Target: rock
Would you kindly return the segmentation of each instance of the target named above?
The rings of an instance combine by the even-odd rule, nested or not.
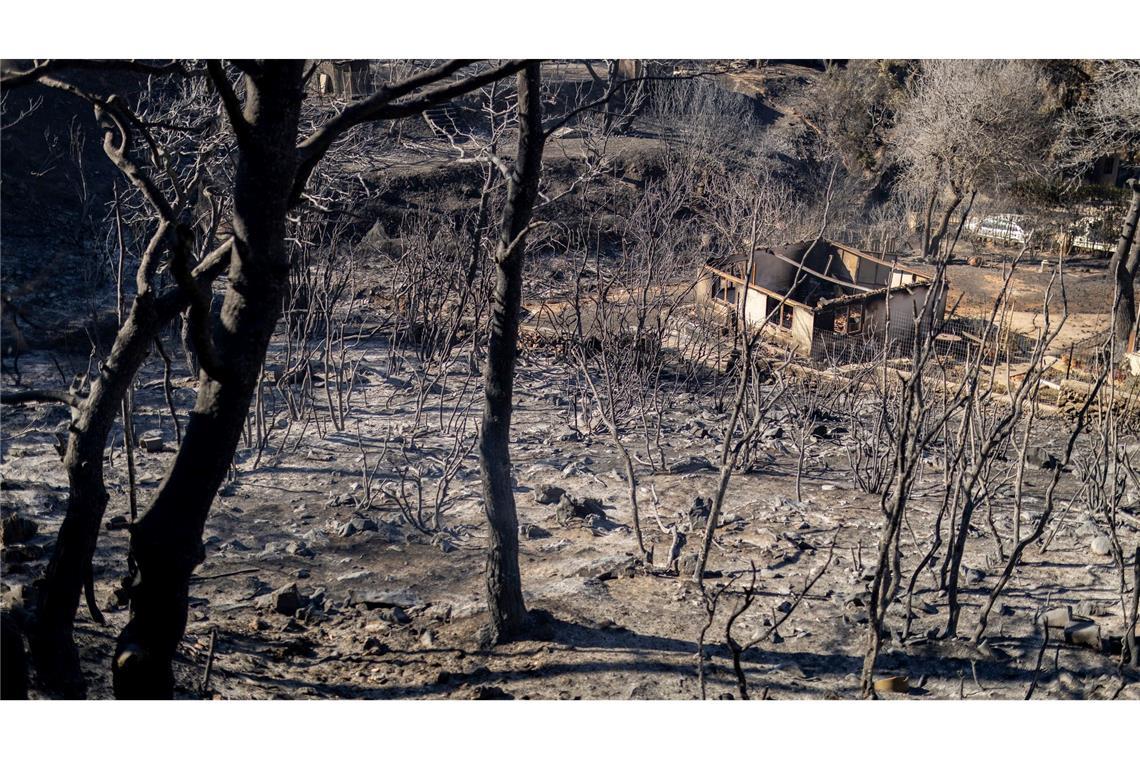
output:
[[[600,517],[606,517],[603,500],[591,497],[586,497],[579,501],[580,508],[584,510],[589,514],[594,514]]]
[[[115,515],[105,522],[104,528],[109,531],[128,529],[129,525],[129,521],[127,517],[123,515]]]
[[[569,462],[561,471],[561,475],[564,477],[569,477],[575,475],[590,474],[591,470],[581,462]]]
[[[963,564],[962,569],[962,575],[968,585],[976,585],[982,582],[986,578],[986,573],[979,569],[966,567]]]
[[[1077,621],[1064,629],[1064,638],[1066,642],[1090,648],[1098,651],[1102,650],[1101,630],[1099,625],[1090,621]]]
[[[267,542],[259,554],[258,557],[269,557],[280,554],[285,548],[285,542]]]
[[[376,532],[378,529],[377,523],[373,520],[368,518],[353,518],[340,526],[337,531],[337,535],[341,537],[348,537],[363,532]]]
[[[1093,554],[1100,556],[1108,556],[1112,554],[1113,548],[1111,540],[1107,537],[1103,535],[1098,535],[1091,541],[1090,548]]]
[[[396,625],[405,625],[411,622],[411,619],[403,609],[398,607],[387,607],[377,610],[377,617],[381,620],[388,623]]]
[[[305,558],[310,558],[314,557],[316,553],[303,542],[295,541],[286,543],[285,550],[288,554]]]
[[[558,504],[566,493],[565,489],[551,484],[542,484],[534,489],[534,499],[537,504]]]
[[[690,456],[688,458],[675,462],[668,467],[668,473],[676,475],[694,473],[706,470],[714,469],[713,466],[706,457],[700,456]]]
[[[1106,615],[1113,603],[1100,602],[1088,600],[1084,600],[1078,604],[1076,611],[1078,615],[1090,617],[1100,617]]]
[[[564,523],[575,518],[582,519],[592,515],[603,518],[607,517],[600,500],[591,498],[584,499],[579,501],[564,493],[560,500],[556,515],[559,521]]]
[[[616,555],[593,560],[580,567],[576,574],[580,577],[584,577],[602,582],[619,578],[627,578],[635,576],[640,565],[637,559],[628,555]]]
[[[1041,614],[1039,619],[1049,628],[1064,628],[1068,626],[1073,622],[1072,613],[1072,608],[1068,605],[1061,607],[1053,608]]]
[[[335,578],[339,582],[354,580],[358,580],[370,576],[374,574],[374,572],[370,570],[358,570],[339,575]]]
[[[382,655],[387,653],[391,650],[388,646],[375,637],[368,637],[364,642],[362,651],[378,655]]]
[[[4,545],[21,544],[33,538],[38,533],[38,523],[19,514],[12,514],[0,521],[0,540]]]
[[[1005,604],[1001,604],[999,607],[998,614],[1001,616],[1010,617],[1015,614],[1014,609]]]
[[[164,447],[163,438],[161,432],[153,431],[149,431],[138,438],[138,444],[146,453],[157,453],[162,451]]]
[[[1048,470],[1054,469],[1058,466],[1059,462],[1054,455],[1043,448],[1038,446],[1032,446],[1026,448],[1025,457],[1027,462],[1041,469]]]
[[[388,592],[367,591],[359,593],[353,595],[353,603],[364,605],[367,609],[384,608],[400,608],[405,609],[422,605],[423,601],[416,595],[407,589]]]
[[[44,547],[36,545],[10,545],[6,544],[3,548],[3,560],[10,564],[20,564],[37,561],[44,556]]]
[[[515,700],[513,695],[496,686],[481,685],[473,689],[472,700]]]
[[[520,537],[531,540],[549,538],[552,534],[548,531],[536,525],[529,523],[521,523],[519,527],[519,533]]]
[[[431,545],[436,547],[444,554],[454,551],[455,546],[449,537],[441,533],[435,533],[431,539]]]
[[[296,583],[291,583],[274,591],[267,595],[264,604],[268,609],[279,614],[291,617],[304,606],[305,600],[298,590]]]

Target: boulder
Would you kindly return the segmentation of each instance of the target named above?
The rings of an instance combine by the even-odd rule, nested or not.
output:
[[[669,473],[674,475],[695,473],[701,471],[714,469],[713,466],[706,457],[700,456],[691,456],[685,459],[679,460],[670,465],[668,469]]]
[[[1079,603],[1076,610],[1078,615],[1090,617],[1100,617],[1107,614],[1113,603],[1111,602],[1103,602],[1088,600],[1084,600]]]
[[[290,583],[272,592],[265,597],[264,604],[268,609],[281,615],[292,616],[304,605],[306,600],[300,593],[295,583]]]
[[[299,541],[294,541],[286,543],[285,550],[288,554],[304,558],[311,558],[315,556],[315,552],[303,542]]]
[[[481,685],[474,688],[471,699],[476,700],[515,700],[513,695],[499,687],[490,685]]]
[[[1026,449],[1025,456],[1027,463],[1045,470],[1050,470],[1054,469],[1058,466],[1059,462],[1054,455],[1042,447],[1036,446],[1031,446]]]
[[[1039,619],[1049,628],[1065,628],[1073,622],[1072,607],[1067,605],[1062,607],[1053,608],[1041,614]]]
[[[1103,535],[1098,535],[1091,540],[1090,549],[1093,554],[1100,556],[1108,556],[1112,554],[1113,548],[1111,540],[1107,537]]]
[[[537,504],[558,504],[566,493],[565,489],[551,484],[543,484],[538,486],[534,490],[534,499]]]
[[[129,526],[129,521],[127,517],[123,515],[115,515],[105,522],[104,526],[106,530],[110,531],[127,529]]]
[[[149,431],[138,437],[138,444],[146,453],[157,453],[162,451],[164,447],[164,442],[161,432],[155,431]]]
[[[423,601],[409,589],[385,592],[377,591],[367,591],[354,594],[353,599],[355,603],[364,605],[367,609],[384,608],[400,608],[405,609],[421,605]]]
[[[351,519],[339,527],[336,534],[341,537],[347,537],[364,532],[376,532],[378,529],[377,523],[370,518],[357,518]]]
[[[1078,620],[1065,628],[1064,633],[1064,639],[1068,643],[1086,647],[1099,651],[1102,649],[1101,630],[1099,625],[1090,621],[1082,621]]]
[[[640,563],[636,558],[628,555],[617,555],[604,557],[590,561],[580,567],[576,573],[579,577],[583,577],[602,582],[619,578],[635,577]]]
[[[536,525],[529,523],[521,523],[519,527],[519,534],[521,538],[533,540],[536,539],[549,538],[552,534],[548,531]]]
[[[575,499],[569,495],[564,493],[560,500],[556,515],[560,522],[567,522],[572,519],[584,519],[592,515],[603,518],[607,518],[600,499],[586,498],[581,500]]]
[[[385,607],[379,609],[377,613],[377,617],[384,622],[395,625],[405,625],[411,622],[410,616],[400,607]]]

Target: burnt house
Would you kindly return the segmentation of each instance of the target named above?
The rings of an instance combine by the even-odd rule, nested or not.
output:
[[[763,325],[789,340],[802,355],[816,355],[837,341],[864,339],[873,334],[882,334],[888,326],[893,337],[913,336],[917,327],[915,316],[920,313],[931,290],[930,276],[892,261],[834,241],[820,239],[817,243],[805,242],[754,251],[750,268],[747,254],[736,254],[707,261],[696,289],[696,300],[742,311],[746,323],[757,326]],[[929,313],[929,320],[941,321],[945,306],[945,288]]]
[[[349,100],[371,94],[371,73],[370,62],[365,60],[337,59],[335,60],[321,60],[316,63],[316,70],[310,81],[310,89],[318,95],[347,99]]]

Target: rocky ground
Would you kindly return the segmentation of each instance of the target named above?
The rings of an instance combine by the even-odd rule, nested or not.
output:
[[[485,536],[476,459],[470,454],[461,461],[439,532],[425,533],[412,526],[392,500],[375,494],[409,464],[419,464],[429,492],[453,441],[437,433],[411,437],[414,397],[405,380],[385,374],[383,340],[361,344],[361,396],[346,432],[309,430],[279,453],[240,452],[236,478],[222,489],[205,530],[206,558],[193,581],[189,625],[177,664],[180,695],[189,698],[348,698],[691,699],[699,696],[695,642],[709,620],[703,594],[687,577],[664,567],[670,540],[654,519],[700,529],[702,506],[715,489],[722,417],[684,396],[664,416],[665,470],[638,467],[642,522],[657,564],[638,560],[621,460],[601,427],[582,436],[561,370],[539,349],[525,354],[519,373],[512,449],[521,532],[521,566],[527,605],[545,620],[536,639],[485,650],[478,641],[486,618],[481,577]],[[707,633],[706,690],[711,699],[737,694],[724,630],[756,563],[758,599],[734,628],[741,641],[781,618],[835,549],[823,575],[772,636],[744,655],[749,691],[775,698],[855,698],[866,630],[864,605],[881,517],[877,499],[854,489],[841,429],[812,440],[801,499],[795,499],[795,452],[781,432],[798,421],[775,418],[763,444],[768,463],[731,481],[706,584],[711,591],[736,576]],[[1036,618],[1043,609],[1070,605],[1119,637],[1123,620],[1116,568],[1078,505],[1069,512],[1046,554],[1030,550],[993,620],[987,648],[929,637],[946,621],[947,605],[927,574],[919,580],[911,639],[886,645],[879,671],[908,678],[908,698],[1022,698],[1033,679],[1042,639]],[[43,566],[65,508],[66,483],[53,435],[67,420],[59,408],[5,409],[0,470],[5,528],[3,583],[5,609],[21,608]],[[126,571],[126,470],[117,433],[108,470],[112,497],[95,564],[97,596],[108,623],[99,627],[81,609],[77,632],[92,697],[109,697],[109,660],[116,634],[127,618],[114,593]],[[1122,680],[1114,657],[1075,644],[1051,648],[1041,667],[1036,698],[1140,698],[1140,684]],[[162,438],[162,450],[136,452],[140,502],[145,504],[175,453],[156,368],[142,378],[136,429]],[[968,632],[997,572],[993,541],[979,529],[969,543],[962,629]],[[913,507],[903,547],[910,567],[938,509],[941,471],[930,461]],[[455,369],[428,405],[454,411],[469,370]],[[26,360],[25,381],[49,383],[56,372],[46,361]],[[1060,420],[1046,420],[1040,445],[1060,446]],[[1034,466],[1028,488],[1039,497],[1051,474]],[[1011,533],[1011,515],[998,503],[994,519],[1003,536]],[[188,407],[194,392],[188,379],[177,384],[176,401]],[[1139,535],[1131,522],[1120,530],[1124,547],[1135,546]],[[679,562],[691,569],[695,531]],[[214,655],[208,685],[201,684],[210,648]],[[379,463],[388,446],[374,482],[361,474]]]

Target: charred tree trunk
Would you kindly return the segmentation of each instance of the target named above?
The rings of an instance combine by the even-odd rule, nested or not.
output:
[[[1113,321],[1113,337],[1116,361],[1120,360],[1127,349],[1136,318],[1136,309],[1134,285],[1137,272],[1137,263],[1140,253],[1133,252],[1136,228],[1140,217],[1140,186],[1134,178],[1127,182],[1132,191],[1131,205],[1123,226],[1110,266],[1114,279],[1114,287],[1120,296],[1114,300]]]
[[[136,301],[106,361],[102,363],[89,395],[74,412],[64,460],[69,482],[69,495],[66,515],[60,529],[39,591],[35,623],[30,636],[31,651],[38,675],[47,689],[69,697],[83,696],[84,687],[73,637],[74,620],[87,571],[92,560],[102,519],[109,499],[104,480],[104,448],[132,380],[148,353],[159,327],[151,298]]]
[[[27,659],[24,647],[23,634],[20,627],[7,611],[0,614],[0,700],[26,700],[28,696],[28,674]]]
[[[960,582],[961,566],[968,537],[973,513],[977,505],[976,497],[972,494],[967,494],[958,526],[949,550],[949,572],[946,587],[948,606],[948,617],[947,626],[943,636],[947,638],[952,638],[957,635],[957,629],[961,610],[961,606],[958,599]]]
[[[490,529],[485,577],[491,621],[491,641],[503,642],[521,633],[527,622],[518,561],[518,523],[512,488],[509,443],[525,244],[539,181],[544,143],[541,112],[539,63],[531,62],[518,75],[519,132],[516,164],[509,179],[507,195],[495,257],[496,267],[487,358],[484,375],[485,399],[479,447],[484,506]]]
[[[113,665],[115,695],[120,698],[171,698],[173,691],[172,659],[186,626],[189,577],[203,557],[201,537],[210,506],[230,464],[245,423],[270,338],[279,319],[288,280],[289,261],[285,244],[286,216],[297,171],[298,116],[303,95],[301,61],[272,60],[247,67],[244,110],[238,123],[239,153],[234,186],[233,247],[221,317],[214,333],[218,364],[201,373],[199,393],[178,454],[152,502],[131,531],[131,552],[138,566],[130,584],[131,618],[119,637]]]
[[[616,90],[621,80],[619,59],[610,59],[607,63],[607,71],[606,88],[604,94],[604,104],[602,112],[602,134],[608,134],[613,127],[615,114],[613,101]]]
[[[952,191],[951,200],[943,210],[937,227],[929,237],[924,255],[926,261],[935,261],[938,256],[942,240],[949,228],[950,219],[963,198],[962,192],[955,187]],[[928,212],[927,223],[930,218]]]

